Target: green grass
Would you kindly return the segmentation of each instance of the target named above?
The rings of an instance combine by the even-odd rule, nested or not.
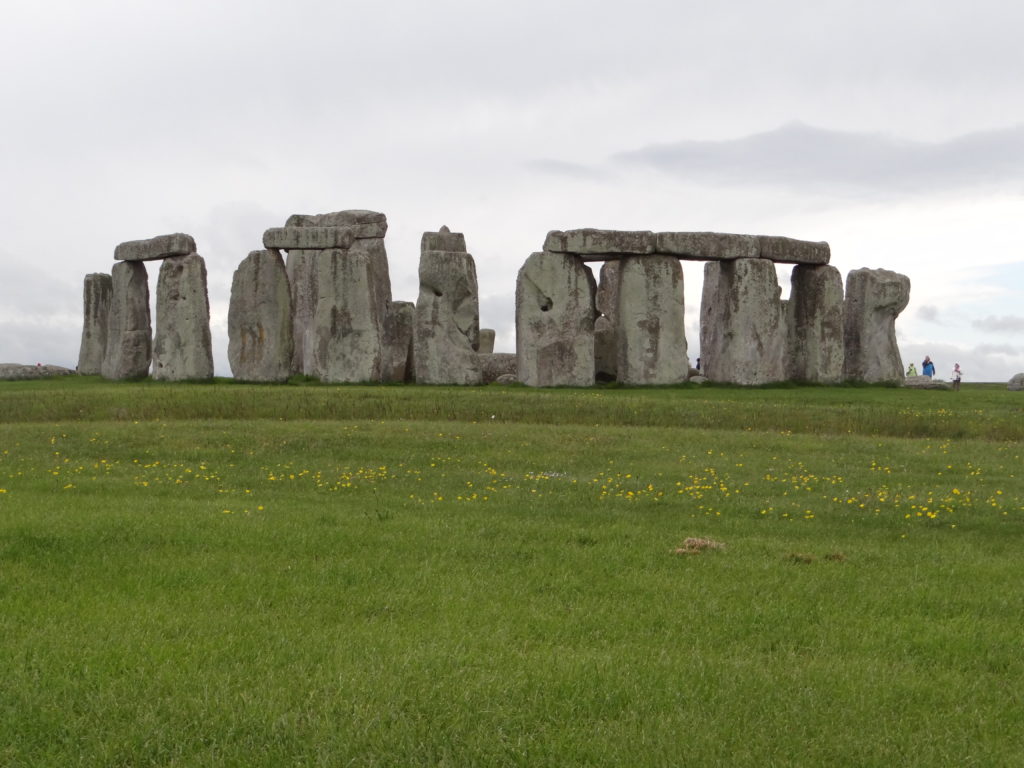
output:
[[[111,384],[88,378],[0,386],[0,765],[325,765],[619,765],[848,766],[1024,765],[1021,538],[1024,516],[1020,396],[995,387],[965,386],[961,393],[874,388],[694,388],[531,391],[523,388],[473,388]],[[713,538],[726,548],[688,556],[675,551],[688,536]]]

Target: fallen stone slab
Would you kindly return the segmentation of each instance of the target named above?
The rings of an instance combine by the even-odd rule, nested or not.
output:
[[[211,379],[214,372],[213,363],[206,267],[203,259],[197,252],[163,260],[158,278],[156,302],[156,326],[153,344],[153,379],[176,381]]]
[[[251,252],[235,271],[232,282],[228,315],[228,360],[234,379],[259,382],[285,382],[291,374],[293,339],[291,293],[285,264],[278,251],[263,250]]]
[[[706,261],[729,260],[740,258],[758,258],[761,253],[761,247],[757,236],[707,232],[658,232],[656,236],[655,251],[660,254],[671,255],[681,259]]]
[[[299,250],[310,250],[349,249],[352,245],[356,238],[356,230],[352,227],[337,227],[309,226],[307,227],[294,227],[272,228],[265,231],[263,237],[263,244],[266,249]]]
[[[845,348],[844,375],[846,379],[871,383],[902,382],[905,376],[895,332],[895,319],[909,303],[910,279],[904,275],[887,270],[861,268],[847,274],[844,309],[844,344]]]
[[[495,379],[494,383],[496,384],[505,386],[518,383],[517,377],[513,374],[502,374]]]
[[[194,239],[189,235],[182,233],[173,233],[142,240],[124,242],[116,246],[114,256],[115,261],[125,261],[134,262],[139,261],[160,260],[178,256],[183,256],[197,251]]]
[[[1011,391],[1024,391],[1024,373],[1018,373],[1011,377],[1007,385],[1007,389]]]
[[[784,263],[814,265],[824,265],[830,262],[830,245],[826,242],[816,242],[800,240],[784,237],[762,235],[757,238],[760,245],[760,258],[766,259],[776,263]]]
[[[920,375],[914,375],[910,376],[906,376],[903,381],[903,386],[916,389],[927,389],[948,390],[952,389],[951,385],[947,382],[941,380],[933,379],[932,377]]]
[[[10,363],[0,363],[0,380],[11,381],[47,378],[75,374],[74,370],[60,366],[45,364],[38,364],[34,365]]]
[[[574,230],[549,232],[545,240],[544,250],[548,252],[569,253],[584,256],[597,256],[606,255],[614,258],[620,255],[650,254],[655,252],[655,234],[650,231],[626,231],[593,229],[587,228]]]
[[[106,349],[108,320],[113,288],[111,275],[104,273],[87,274],[84,280],[83,299],[84,312],[83,327],[78,363],[78,372],[84,375],[95,375],[100,374]]]
[[[502,376],[510,376],[514,378],[517,370],[517,362],[515,353],[480,353],[480,364],[482,376],[482,383],[487,384],[495,382]]]

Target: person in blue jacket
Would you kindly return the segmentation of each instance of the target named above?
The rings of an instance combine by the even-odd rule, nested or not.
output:
[[[933,377],[935,373],[935,368],[934,364],[931,359],[930,356],[926,356],[922,364],[922,369],[921,374],[929,377]]]

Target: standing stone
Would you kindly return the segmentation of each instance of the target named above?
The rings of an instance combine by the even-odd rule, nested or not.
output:
[[[1024,373],[1019,373],[1012,376],[1007,385],[1007,389],[1011,391],[1024,391]]]
[[[909,303],[910,281],[908,277],[888,270],[867,268],[850,271],[847,276],[844,312],[845,344],[844,376],[851,380],[875,383],[880,382],[903,382],[904,369],[895,334],[895,319]]]
[[[563,253],[537,252],[528,258],[518,273],[516,297],[516,340],[519,381],[529,386],[593,386],[595,379],[594,344],[595,302],[596,284],[591,270],[580,259]]]
[[[392,382],[404,382],[412,380],[414,371],[414,350],[413,339],[415,319],[415,306],[413,302],[393,301],[384,325],[384,341],[385,353],[384,380]]]
[[[156,305],[156,329],[153,348],[153,375],[154,379],[171,381],[208,379],[213,377],[213,362],[205,261],[196,252],[188,255],[169,258],[163,261],[158,278]]]
[[[310,343],[314,375],[326,382],[381,382],[384,377],[384,326],[390,302],[381,300],[385,293],[378,265],[374,264],[371,254],[365,250],[325,250],[317,259],[317,280],[318,294],[313,324],[307,339]]]
[[[785,364],[786,334],[780,299],[781,293],[773,263],[765,259],[740,258],[732,261],[709,262],[705,264],[701,309],[701,371],[709,380],[746,385],[757,385],[785,380]]]
[[[477,278],[473,257],[464,251],[448,250],[431,250],[430,246],[447,244],[451,247],[460,247],[454,235],[444,226],[438,233],[425,233],[421,243],[421,257],[419,267],[419,289],[414,336],[416,381],[421,384],[448,384],[473,385],[482,383],[481,370],[477,352],[479,344],[479,311]]]
[[[228,359],[234,379],[263,382],[282,382],[288,379],[291,371],[293,344],[291,297],[285,263],[277,250],[252,251],[234,272],[228,315]]]
[[[122,261],[113,266],[111,274],[112,289],[108,320],[107,341],[101,371],[104,378],[117,380],[144,377],[149,373],[152,351],[152,333],[150,317],[148,279],[145,265],[140,261]]]
[[[496,333],[494,329],[481,328],[479,332],[479,342],[477,351],[481,354],[492,354],[494,351]]]
[[[318,291],[317,279],[318,273],[318,260],[322,251],[298,250],[289,251],[287,258],[287,273],[290,290],[290,302],[292,310],[292,324],[293,342],[290,369],[293,374],[315,375],[311,351],[311,346],[307,346],[307,339],[310,334],[315,314]]]
[[[689,369],[684,324],[683,274],[679,260],[671,256],[644,256],[624,258],[620,265],[617,319],[617,372],[619,382],[636,385],[661,385],[686,381]]]
[[[827,384],[842,382],[844,359],[843,292],[842,277],[834,266],[797,265],[792,270],[790,298],[786,305],[788,339],[787,362],[787,378],[791,380]]]
[[[84,319],[77,372],[84,375],[93,375],[101,373],[107,342],[108,325],[112,294],[112,278],[108,273],[93,273],[85,276],[83,293]]]
[[[595,321],[595,370],[597,379],[605,381],[613,381],[617,378],[618,364],[618,353],[617,332],[619,289],[620,261],[605,261],[600,270],[596,298],[596,308],[600,315]]]

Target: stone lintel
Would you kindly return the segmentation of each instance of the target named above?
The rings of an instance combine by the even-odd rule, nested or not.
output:
[[[196,245],[194,239],[189,235],[182,233],[173,233],[142,240],[124,242],[116,246],[114,256],[115,261],[140,261],[159,260],[179,256],[183,256],[196,252]]]
[[[730,260],[741,258],[757,258],[760,254],[759,238],[751,235],[731,234],[708,232],[658,232],[656,236],[656,253],[674,256],[681,259],[707,261]]]
[[[354,227],[335,227],[319,226],[271,228],[265,231],[263,237],[264,247],[268,249],[299,250],[306,250],[349,249],[357,236]]]
[[[296,226],[305,227],[342,226],[367,226],[374,225],[381,230],[381,235],[371,235],[383,237],[387,226],[387,221],[384,213],[366,210],[353,209],[321,214],[294,214],[287,219],[285,226],[290,227]]]
[[[441,251],[467,253],[466,241],[463,233],[453,233],[446,226],[442,226],[438,232],[424,232],[421,239],[421,254],[430,251]]]
[[[813,265],[827,265],[830,260],[830,248],[828,242],[817,242],[801,240],[777,236],[762,236],[757,237],[760,243],[760,257],[778,263],[783,263]]]
[[[650,231],[627,231],[588,229],[548,232],[543,249],[548,252],[569,253],[582,256],[603,255],[611,255],[611,259],[623,255],[641,255],[650,254],[655,251],[655,234]]]

